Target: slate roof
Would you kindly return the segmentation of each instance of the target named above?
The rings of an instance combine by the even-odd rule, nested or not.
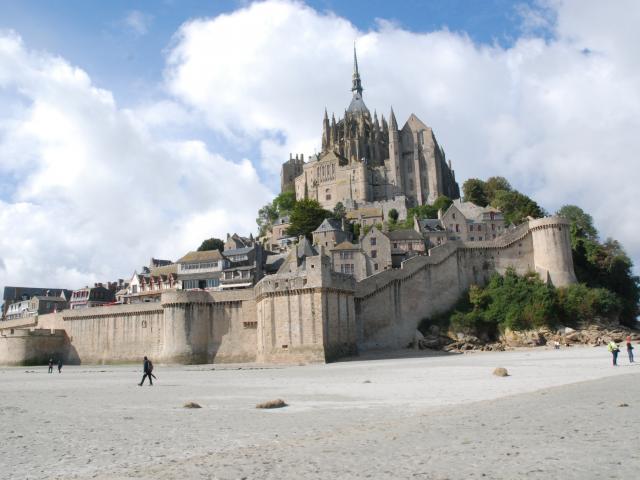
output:
[[[48,289],[50,296],[59,296],[63,291],[68,299],[72,295],[72,290],[56,288],[21,287],[9,286],[4,286],[3,300],[18,300],[24,295],[31,299],[34,296],[41,296],[45,295]]]
[[[427,231],[436,232],[444,232],[445,230],[440,220],[438,219],[420,219],[418,222],[423,230]]]
[[[483,219],[483,214],[486,213],[491,213],[491,212],[500,214],[503,213],[494,208],[489,206],[485,207],[478,206],[471,202],[464,202],[460,199],[456,199],[452,203],[464,216],[467,220],[482,221]]]
[[[320,225],[313,233],[318,233],[342,230],[341,226],[341,222],[339,220],[327,218]]]
[[[234,249],[225,250],[222,255],[226,257],[230,256],[246,254],[252,251],[255,247],[251,246],[253,247],[245,247]]]
[[[178,260],[176,263],[190,263],[206,261],[211,261],[222,260],[223,258],[221,254],[218,250],[211,250],[207,251],[192,251],[188,253]]]

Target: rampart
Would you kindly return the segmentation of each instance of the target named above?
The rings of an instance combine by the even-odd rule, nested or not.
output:
[[[101,363],[138,362],[144,354],[161,363],[264,362],[324,362],[372,348],[402,348],[411,341],[420,320],[449,309],[472,284],[484,285],[495,271],[501,273],[511,267],[521,274],[535,270],[542,278],[560,286],[575,282],[567,221],[556,216],[527,222],[492,242],[450,242],[430,250],[429,256],[416,256],[402,263],[402,268],[384,271],[356,283],[352,277],[331,271],[330,258],[323,254],[305,257],[302,269],[293,260],[291,270],[265,277],[252,289],[218,292],[192,291],[171,291],[163,293],[161,302],[67,310],[59,313],[0,323],[0,364],[42,363],[52,354],[61,355],[67,363]]]
[[[384,271],[365,279],[357,284],[355,295],[356,315],[358,319],[358,344],[361,349],[378,348],[396,348],[405,346],[412,340],[416,328],[420,321],[449,309],[472,284],[484,285],[494,272],[503,273],[510,267],[520,274],[530,271],[537,271],[543,279],[551,281],[558,287],[576,282],[572,261],[569,234],[569,224],[564,218],[548,217],[543,219],[531,220],[493,241],[479,242],[449,242],[430,250],[430,256],[417,256],[403,262],[401,269]]]

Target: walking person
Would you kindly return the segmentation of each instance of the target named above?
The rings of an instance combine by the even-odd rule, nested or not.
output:
[[[631,337],[627,335],[626,340],[626,347],[630,363],[634,363],[634,359],[633,350],[634,348],[631,342]]]
[[[608,345],[607,350],[612,354],[613,366],[617,366],[617,357],[620,350],[617,344],[614,340],[611,340]]]
[[[60,374],[63,366],[63,362],[61,357],[58,361],[57,367],[58,369],[58,371]]]
[[[142,386],[146,378],[148,377],[149,379],[150,386],[154,385],[153,384],[152,377],[152,373],[151,373],[153,368],[152,363],[147,357],[148,356],[144,356],[143,369],[144,373],[141,382],[137,385]]]
[[[53,358],[50,358],[48,364],[48,373],[51,374],[53,370]]]

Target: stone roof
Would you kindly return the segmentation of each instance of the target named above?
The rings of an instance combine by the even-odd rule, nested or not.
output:
[[[230,256],[246,254],[254,250],[255,247],[251,246],[252,247],[245,247],[233,249],[226,250],[221,254],[226,257]]]
[[[387,235],[391,241],[405,240],[418,240],[422,241],[423,239],[419,233],[412,229],[402,229],[388,232]]]
[[[330,250],[359,250],[360,246],[356,244],[354,244],[348,241],[344,241],[337,245],[333,248]]]
[[[188,253],[178,260],[176,263],[192,263],[206,261],[211,261],[222,260],[223,258],[221,254],[218,250],[211,250],[207,251],[192,251]]]
[[[467,220],[482,221],[483,219],[483,213],[501,213],[500,211],[491,206],[483,207],[477,205],[471,202],[464,202],[460,199],[456,199],[452,203],[464,216]]]
[[[151,268],[150,273],[151,276],[157,276],[164,275],[177,274],[177,266],[178,268],[177,262],[176,264],[172,264]]]
[[[353,97],[347,110],[348,112],[353,113],[359,112],[360,113],[370,113],[364,102],[361,95],[359,93],[355,93]]]
[[[340,221],[335,219],[326,218],[320,225],[313,233],[318,233],[342,230]]]

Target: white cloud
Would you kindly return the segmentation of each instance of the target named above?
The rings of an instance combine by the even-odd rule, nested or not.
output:
[[[128,28],[135,34],[141,36],[147,34],[153,20],[153,16],[142,12],[137,10],[133,10],[128,13],[124,19],[124,25]]]
[[[20,101],[20,108],[0,123],[0,182],[13,184],[9,197],[0,201],[0,254],[4,268],[0,269],[0,286],[10,284],[63,286],[73,288],[94,281],[127,276],[151,256],[175,259],[190,249],[196,248],[203,239],[235,231],[246,233],[254,229],[256,209],[270,199],[270,193],[247,160],[237,164],[209,151],[201,141],[168,141],[153,134],[153,112],[174,114],[183,111],[167,102],[139,113],[118,108],[110,92],[96,88],[86,73],[59,58],[29,51],[16,34],[0,34],[0,90],[13,93]]]
[[[279,165],[290,151],[310,153],[319,146],[322,114],[325,106],[339,114],[348,105],[352,57],[351,46],[356,39],[367,106],[387,113],[392,104],[400,122],[414,112],[433,128],[453,162],[460,181],[472,176],[503,175],[551,211],[566,203],[578,204],[593,214],[601,233],[620,239],[640,264],[640,241],[635,224],[637,187],[640,182],[640,170],[634,157],[640,149],[640,60],[637,51],[637,25],[640,21],[640,5],[632,0],[610,3],[595,1],[543,2],[538,9],[522,10],[525,35],[509,47],[477,45],[467,36],[445,30],[417,34],[382,20],[374,30],[361,32],[349,22],[330,13],[321,13],[299,3],[272,1],[252,4],[227,15],[190,21],[179,28],[168,56],[165,77],[169,92],[203,116],[209,127],[236,139],[259,143],[262,151],[262,166],[272,170],[271,183],[276,181]],[[542,28],[545,38],[534,35]]]

